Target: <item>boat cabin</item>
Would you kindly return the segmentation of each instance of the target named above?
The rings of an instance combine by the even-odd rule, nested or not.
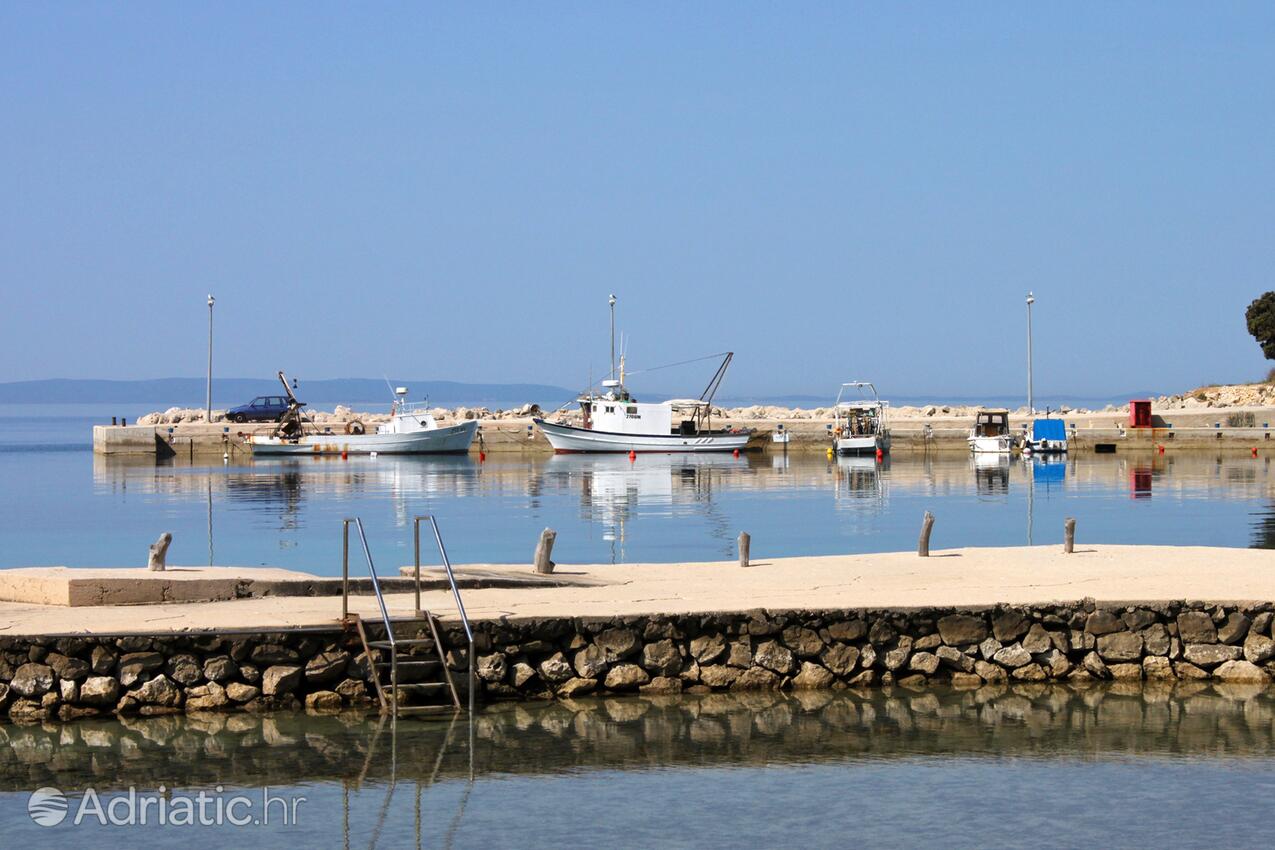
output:
[[[639,403],[624,391],[579,399],[585,429],[615,434],[695,436],[711,430],[709,405],[699,400],[675,400],[659,403]]]
[[[881,416],[882,410],[879,404],[865,403],[845,403],[838,405],[835,411],[836,432],[838,436],[850,437],[861,436],[872,436],[881,432]]]
[[[999,437],[1009,435],[1010,431],[1008,415],[1008,411],[1004,409],[998,410],[981,410],[976,413],[976,419],[973,432],[973,437]]]

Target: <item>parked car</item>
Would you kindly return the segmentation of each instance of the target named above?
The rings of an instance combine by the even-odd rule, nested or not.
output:
[[[226,414],[227,419],[235,423],[278,421],[287,410],[289,405],[288,398],[279,396],[259,396],[247,404],[228,410]]]

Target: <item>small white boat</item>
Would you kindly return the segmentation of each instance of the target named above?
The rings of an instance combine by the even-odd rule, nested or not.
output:
[[[834,419],[833,440],[835,452],[840,455],[874,455],[878,452],[888,453],[890,449],[890,433],[886,425],[886,409],[889,403],[879,399],[875,386],[870,382],[857,381],[842,384],[834,406]],[[870,393],[870,397],[842,400],[848,390],[857,391],[861,394]]]
[[[581,426],[539,418],[533,420],[545,436],[556,453],[627,453],[631,452],[680,453],[731,452],[745,449],[752,435],[749,429],[714,429],[712,425],[712,399],[734,356],[729,351],[700,398],[691,400],[679,399],[656,403],[642,403],[633,398],[624,385],[625,370],[624,357],[620,357],[618,376],[601,382],[603,393],[586,392],[577,399],[582,417]],[[614,354],[614,315],[615,297],[611,295],[612,323],[612,350]],[[613,358],[611,375],[616,375]]]
[[[1014,445],[1014,438],[1010,431],[1008,413],[1006,409],[988,409],[977,411],[974,425],[968,438],[970,449],[974,454],[1010,454]]]
[[[1068,450],[1068,441],[1064,422],[1058,419],[1044,418],[1033,420],[1031,436],[1025,443],[1023,450],[1025,454],[1032,453],[1041,455],[1060,454],[1066,454]]]
[[[411,403],[406,401],[407,388],[398,387],[389,422],[377,426],[375,433],[364,433],[361,423],[349,423],[344,434],[329,431],[308,431],[303,427],[281,428],[271,435],[254,435],[247,438],[254,455],[384,454],[435,454],[467,452],[477,432],[478,420],[472,420],[449,426],[440,426],[428,411],[425,403]]]

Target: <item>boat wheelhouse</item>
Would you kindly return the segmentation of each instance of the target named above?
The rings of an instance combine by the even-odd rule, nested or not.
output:
[[[1009,412],[1004,409],[979,409],[975,415],[975,421],[968,438],[970,450],[975,453],[1008,454],[1013,450],[1014,441],[1009,424]]]

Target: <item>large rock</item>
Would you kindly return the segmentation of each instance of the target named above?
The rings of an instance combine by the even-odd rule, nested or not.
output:
[[[188,689],[185,706],[188,712],[209,711],[215,711],[226,707],[229,703],[225,688],[213,681],[206,684]]]
[[[596,688],[597,684],[596,679],[575,677],[568,680],[557,688],[557,694],[562,697],[567,698],[586,694],[591,692]]]
[[[1261,664],[1275,657],[1275,641],[1261,634],[1251,631],[1243,645],[1244,656],[1246,660],[1254,664]]]
[[[689,649],[692,657],[700,664],[710,664],[720,659],[726,651],[726,643],[721,634],[702,635],[691,640]]]
[[[1177,617],[1178,635],[1183,644],[1211,644],[1217,642],[1217,632],[1211,617],[1206,612],[1191,611],[1182,613]]]
[[[953,670],[968,674],[973,673],[975,661],[973,657],[962,652],[957,648],[945,645],[936,649],[935,653],[944,666]]]
[[[51,667],[59,679],[77,681],[86,677],[91,669],[89,663],[79,658],[71,657],[58,653],[50,653],[46,658],[44,663]]]
[[[485,681],[494,683],[503,681],[508,671],[506,657],[501,653],[493,653],[488,655],[478,656],[476,660],[476,673],[478,677]]]
[[[93,673],[99,675],[108,675],[114,671],[117,663],[118,657],[114,651],[106,647],[99,645],[92,650],[90,664]]]
[[[158,674],[144,683],[141,687],[129,692],[129,696],[141,704],[173,707],[180,704],[182,697],[182,692],[168,677],[162,674]]]
[[[792,688],[797,689],[817,689],[830,687],[835,680],[835,676],[831,672],[817,664],[802,661],[800,672],[792,679]]]
[[[1132,662],[1141,660],[1144,643],[1141,635],[1133,632],[1115,632],[1100,636],[1097,640],[1097,652],[1105,662]]]
[[[612,690],[620,690],[633,689],[648,682],[650,677],[639,665],[631,663],[621,663],[615,665],[608,671],[604,683],[605,687]]]
[[[1270,676],[1254,664],[1244,660],[1225,661],[1215,669],[1212,674],[1215,679],[1228,682],[1247,682],[1266,683],[1270,682]]]
[[[227,698],[237,703],[248,703],[257,698],[261,695],[261,691],[258,687],[238,682],[232,682],[224,687]]]
[[[520,661],[512,665],[510,672],[510,680],[512,685],[516,688],[522,689],[529,682],[537,677],[536,669],[524,662]]]
[[[331,712],[340,709],[342,704],[341,695],[333,691],[321,690],[307,694],[304,701],[304,705],[307,710],[319,712]]]
[[[1171,646],[1171,639],[1164,625],[1156,623],[1140,632],[1143,638],[1146,655],[1161,656],[1168,656]]]
[[[1017,680],[1024,681],[1042,681],[1046,679],[1046,675],[1045,671],[1040,664],[1034,662],[1019,667],[1011,671],[1011,677]]]
[[[1130,631],[1140,631],[1146,628],[1155,622],[1156,618],[1155,614],[1145,609],[1137,608],[1124,613],[1121,618]]]
[[[179,654],[169,659],[166,666],[169,678],[181,685],[189,686],[197,684],[203,679],[202,667],[197,658],[189,654]]]
[[[591,644],[578,651],[573,660],[574,669],[580,678],[589,679],[599,678],[606,670],[608,665],[608,654],[606,650],[596,644]]]
[[[1149,680],[1166,680],[1175,678],[1171,663],[1167,657],[1161,656],[1149,656],[1144,658],[1142,663],[1144,676]]]
[[[980,643],[988,637],[988,629],[985,620],[981,617],[977,617],[965,614],[950,614],[939,619],[938,624],[939,634],[945,644],[955,646]]]
[[[656,676],[647,684],[639,687],[639,693],[647,695],[670,694],[682,693],[683,685],[681,679],[673,677]]]
[[[906,636],[901,636],[896,646],[886,651],[884,655],[884,665],[888,671],[897,671],[905,666],[912,652],[912,640]]]
[[[54,672],[48,665],[36,663],[25,663],[20,666],[13,675],[9,684],[12,691],[22,697],[33,698],[41,697],[52,689],[54,681]]]
[[[796,670],[795,660],[792,652],[775,641],[771,640],[761,643],[754,654],[754,661],[762,667],[773,671],[781,675],[787,675]]]
[[[835,641],[850,642],[861,640],[867,633],[867,624],[862,618],[830,624],[827,628],[830,638]]]
[[[825,649],[820,657],[824,665],[835,674],[842,677],[849,675],[855,667],[859,659],[860,653],[859,649],[853,646],[842,644],[833,644]]]
[[[613,661],[624,658],[636,651],[642,645],[639,637],[633,630],[626,628],[613,628],[602,631],[593,638],[593,644],[603,650],[607,661]]]
[[[648,644],[643,648],[642,659],[642,666],[647,670],[657,675],[664,676],[675,676],[682,669],[682,659],[677,647],[671,639],[665,639]]]
[[[1006,671],[1000,666],[994,663],[982,660],[976,660],[974,666],[974,672],[984,681],[989,683],[1000,682],[1004,682],[1007,677]]]
[[[926,675],[931,677],[937,671],[940,663],[939,657],[931,652],[918,652],[911,656],[908,665],[909,669]]]
[[[81,684],[79,695],[79,702],[87,705],[104,706],[114,706],[118,700],[121,686],[113,676],[90,676]]]
[[[794,626],[784,629],[782,636],[783,643],[791,649],[798,657],[807,658],[817,657],[824,650],[824,642],[815,631],[807,628]]]
[[[1123,619],[1110,610],[1096,610],[1088,615],[1085,624],[1085,632],[1098,636],[1126,630],[1127,626]]]
[[[303,673],[303,668],[296,665],[275,665],[266,669],[262,675],[261,684],[262,693],[268,697],[273,697],[292,693],[300,684]]]
[[[1242,648],[1223,644],[1207,643],[1203,644],[1186,644],[1183,653],[1185,660],[1206,670],[1226,662],[1239,660],[1242,656]]]
[[[730,644],[728,648],[728,655],[726,663],[732,666],[744,669],[752,667],[752,653],[750,639],[745,636],[743,639]]]
[[[1018,640],[1029,628],[1030,622],[1022,611],[1015,609],[1010,609],[997,613],[992,620],[992,635],[999,643],[1008,643]]]
[[[208,658],[203,665],[203,673],[206,679],[213,682],[223,684],[233,679],[239,673],[239,666],[229,656],[219,655]]]
[[[1066,654],[1057,648],[1051,648],[1037,657],[1038,661],[1051,678],[1062,678],[1070,671],[1072,666]]]
[[[700,682],[711,687],[719,688],[731,686],[742,674],[741,669],[725,665],[712,665],[700,667]]]
[[[125,687],[130,687],[150,674],[163,668],[164,660],[160,653],[152,651],[131,652],[121,656],[118,663],[120,683]]]
[[[1032,662],[1032,655],[1019,644],[1013,644],[1003,648],[994,654],[992,661],[1006,668],[1017,668]]]
[[[556,652],[537,667],[543,680],[551,684],[563,683],[573,677],[574,671],[561,652]]]
[[[1238,611],[1231,613],[1217,630],[1218,641],[1224,644],[1237,644],[1248,634],[1252,621],[1245,615]]]
[[[1041,624],[1037,623],[1032,625],[1029,631],[1021,641],[1023,648],[1034,655],[1044,653],[1055,647],[1055,642],[1050,633]]]
[[[308,682],[316,684],[327,684],[344,678],[351,659],[350,653],[342,650],[329,650],[316,655],[307,661],[304,670],[305,677]]]

